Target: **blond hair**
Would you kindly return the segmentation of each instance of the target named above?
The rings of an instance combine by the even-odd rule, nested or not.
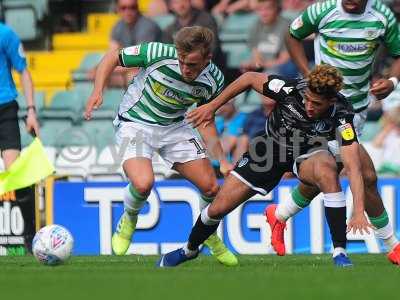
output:
[[[308,86],[311,91],[318,94],[329,96],[334,96],[342,89],[343,85],[343,78],[339,70],[333,66],[326,64],[321,65],[317,65],[311,72],[307,77],[308,81]]]
[[[184,27],[177,32],[174,38],[174,43],[178,52],[189,53],[193,52],[199,49],[203,56],[209,55],[212,51],[212,47],[214,40],[214,33],[209,29],[205,27],[199,26],[193,26],[191,27]]]

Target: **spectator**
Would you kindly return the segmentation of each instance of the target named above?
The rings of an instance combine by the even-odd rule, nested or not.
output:
[[[214,15],[228,15],[239,12],[246,12],[251,11],[254,7],[256,0],[221,0],[220,2],[213,7],[212,12]]]
[[[170,0],[169,4],[171,11],[176,15],[175,21],[169,26],[165,29],[163,39],[165,43],[173,43],[173,37],[177,31],[184,27],[189,26],[201,26],[206,27],[212,30],[215,36],[213,48],[213,56],[212,60],[222,71],[224,74],[225,64],[225,58],[222,52],[219,38],[218,37],[218,27],[216,22],[212,15],[205,11],[197,9],[193,7],[190,0]]]
[[[378,172],[382,173],[400,175],[400,155],[399,157],[400,149],[400,89],[397,89],[388,96],[383,102],[383,109],[382,124],[383,126],[379,133],[374,139],[372,143],[373,148],[367,147],[372,157]]]
[[[238,138],[242,133],[244,123],[248,115],[242,112],[238,112],[232,102],[229,102],[224,105],[217,111],[216,122],[216,128],[219,136],[223,136],[220,139],[225,156],[231,161],[236,162],[243,152],[239,154],[236,153],[236,149]]]
[[[37,122],[32,79],[28,70],[23,47],[18,36],[6,25],[0,22],[0,149],[5,168],[9,169],[20,153],[21,149],[21,142],[19,125],[18,120],[18,105],[16,101],[17,93],[11,72],[12,68],[16,70],[20,75],[23,90],[27,105],[26,129],[30,132],[39,135],[39,127]],[[30,187],[16,191],[16,197],[25,222],[25,240],[28,251],[31,251],[31,243],[35,232],[33,215],[34,207],[34,189]]]
[[[162,37],[162,31],[156,23],[150,19],[144,16],[139,12],[137,0],[117,0],[117,10],[121,18],[114,26],[112,29],[110,40],[110,50],[113,50],[139,44],[143,42],[160,41]],[[109,80],[108,86],[126,88],[128,84],[137,73],[137,69],[129,69],[117,67]],[[94,80],[96,69],[89,71],[88,78]]]
[[[288,51],[286,50],[284,38],[290,23],[280,16],[281,7],[280,6],[280,2],[275,0],[259,0],[255,10],[259,16],[259,20],[254,25],[250,32],[250,37],[248,45],[252,52],[252,56],[251,60],[242,64],[242,70],[245,71],[251,70],[264,69],[269,73],[277,74],[292,77],[297,77],[297,70],[295,66],[291,61]]]

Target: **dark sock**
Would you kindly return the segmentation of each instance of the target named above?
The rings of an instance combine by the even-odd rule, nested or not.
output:
[[[24,221],[25,226],[24,229],[24,234],[25,246],[29,252],[31,252],[32,242],[33,238],[35,234],[35,190],[33,186],[17,190],[16,191],[16,200],[21,211]]]
[[[346,207],[333,208],[331,207],[325,207],[325,213],[327,221],[329,227],[334,248],[339,247],[346,249],[347,238],[346,237]]]
[[[209,225],[204,224],[201,219],[201,214],[197,219],[196,223],[192,229],[191,233],[190,233],[188,245],[188,249],[194,251],[198,249],[200,245],[204,243],[204,241],[216,231],[219,225],[219,221],[217,224]]]

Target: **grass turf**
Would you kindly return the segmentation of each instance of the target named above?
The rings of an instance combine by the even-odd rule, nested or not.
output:
[[[106,300],[129,299],[247,299],[370,299],[396,299],[397,289],[400,282],[400,268],[389,263],[384,255],[351,255],[355,267],[348,269],[334,268],[329,255],[296,255],[281,257],[271,256],[240,256],[240,267],[228,268],[220,265],[211,257],[202,256],[196,260],[172,269],[156,269],[155,263],[159,257],[149,256],[131,256],[121,257],[109,256],[87,257],[73,257],[67,264],[54,267],[43,266],[36,262],[33,257],[0,257],[0,299],[67,299],[71,300],[84,299]]]

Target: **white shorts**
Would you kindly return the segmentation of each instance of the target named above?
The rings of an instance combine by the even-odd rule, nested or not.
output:
[[[176,162],[182,163],[207,157],[205,148],[200,140],[196,135],[192,127],[186,123],[182,122],[168,126],[157,126],[134,122],[128,122],[115,120],[114,124],[116,127],[116,142],[122,157],[122,161],[133,158],[142,157],[152,159],[155,152],[159,154],[170,169]]]

